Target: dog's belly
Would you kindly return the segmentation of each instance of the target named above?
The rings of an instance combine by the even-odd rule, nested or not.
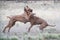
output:
[[[28,21],[22,16],[20,14],[19,16],[15,16],[13,19],[17,21],[24,22]]]
[[[36,25],[37,24],[41,24],[48,25],[48,23],[44,20],[40,18],[37,19],[36,18],[34,24]]]

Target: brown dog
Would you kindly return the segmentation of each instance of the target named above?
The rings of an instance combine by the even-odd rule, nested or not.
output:
[[[11,26],[12,28],[14,24],[15,26],[15,22],[18,21],[25,23],[27,22],[26,19],[19,15],[11,17],[7,17],[10,18],[8,25],[4,28],[3,32],[5,32],[6,28],[10,28],[8,30],[9,33],[9,31],[11,28]]]
[[[27,8],[24,9],[24,13],[22,15],[18,15],[10,17],[8,15],[8,18],[10,18],[8,25],[4,28],[3,32],[5,32],[6,28],[9,28],[8,31],[8,33],[11,28],[12,27],[14,26],[16,21],[19,21],[24,23],[28,22],[31,15],[35,15],[30,13],[31,11],[32,13],[32,9],[31,9],[27,7]],[[27,11],[27,9],[28,9],[28,10]]]
[[[54,27],[56,25],[49,25],[44,19],[37,17],[33,15],[31,17],[30,15],[29,23],[30,21],[31,25],[28,30],[29,33],[30,31],[30,30],[33,26],[34,25],[39,24],[40,25],[39,28],[41,31],[44,31],[42,30],[48,26],[50,26]]]

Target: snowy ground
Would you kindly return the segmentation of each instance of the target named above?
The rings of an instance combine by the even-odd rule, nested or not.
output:
[[[52,25],[56,25],[56,27],[52,28],[48,26],[45,30],[44,33],[47,32],[51,32],[56,33],[60,32],[60,3],[55,3],[55,5],[53,1],[46,2],[48,1],[43,2],[45,1],[37,2],[33,3],[35,2],[32,3],[30,2],[26,3],[21,3],[23,2],[20,3],[16,2],[18,3],[9,1],[7,2],[8,1],[4,2],[3,1],[1,2],[0,0],[0,32],[1,34],[6,36],[9,35],[10,36],[14,35],[18,35],[18,37],[22,37],[20,36],[22,35],[26,32],[27,32],[28,27],[29,29],[30,23],[26,23],[26,24],[20,22],[16,22],[16,24],[11,28],[10,33],[8,33],[2,34],[2,31],[6,25],[7,25],[9,20],[6,16],[10,16],[19,15],[23,13],[23,10],[26,5],[28,5],[31,9],[32,7],[33,11],[36,15],[37,16],[42,18],[48,22],[48,23]],[[39,33],[38,26],[37,28],[36,26],[32,28],[29,34],[32,35],[37,35]],[[22,38],[21,40],[23,40]],[[6,31],[7,33],[7,30]],[[5,35],[5,34],[6,34],[6,35]]]

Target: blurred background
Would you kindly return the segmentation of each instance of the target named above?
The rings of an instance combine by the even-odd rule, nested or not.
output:
[[[33,9],[33,13],[35,13],[37,17],[40,17],[48,22],[48,24],[55,25],[57,26],[53,27],[48,26],[48,27],[44,29],[44,32],[55,33],[60,33],[60,1],[58,0],[37,0],[39,1],[33,0],[0,0],[0,33],[2,33],[2,31],[7,24],[8,24],[9,20],[10,19],[6,17],[9,16],[13,16],[22,14],[24,11],[24,7],[27,5],[31,8]],[[23,32],[27,32],[28,28],[29,28],[30,24],[29,22],[25,24],[21,22],[16,22],[16,24],[12,27],[10,31],[11,35],[15,33],[20,34],[25,33]],[[36,27],[39,25],[34,26],[31,30],[30,33],[31,34],[36,34],[41,30],[37,30],[40,28]],[[6,31],[7,33],[7,30]]]

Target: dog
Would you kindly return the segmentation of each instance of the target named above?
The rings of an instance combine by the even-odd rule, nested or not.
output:
[[[12,16],[12,17],[7,16],[7,18],[9,18],[10,19],[8,24],[7,25],[4,29],[3,31],[4,33],[6,29],[9,28],[8,31],[8,33],[13,26],[14,26],[16,21],[19,21],[25,23],[29,22],[29,19],[31,15],[35,15],[30,13],[31,11],[32,13],[32,9],[29,8],[28,11],[25,7],[24,9],[24,13],[21,15]],[[27,7],[28,9],[28,6]]]
[[[29,33],[31,29],[34,25],[38,25],[39,24],[40,25],[39,28],[41,31],[44,31],[42,30],[48,26],[49,26],[53,27],[57,25],[50,25],[43,19],[39,17],[32,15],[29,20],[29,21],[31,25],[28,29],[28,31]]]

